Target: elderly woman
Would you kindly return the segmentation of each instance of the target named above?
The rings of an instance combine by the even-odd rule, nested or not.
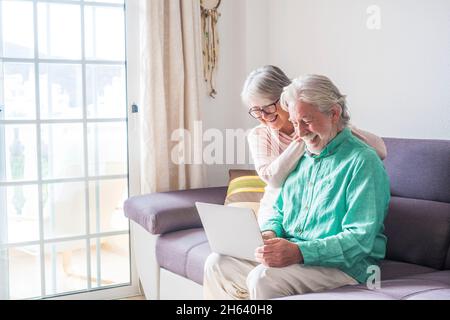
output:
[[[284,87],[290,85],[291,81],[282,70],[275,66],[268,65],[260,68],[250,73],[244,85],[241,96],[245,105],[249,106],[249,114],[260,122],[258,126],[252,129],[248,136],[248,142],[257,173],[263,181],[267,184],[264,195],[260,203],[260,208],[258,214],[258,221],[261,226],[274,212],[273,205],[284,181],[289,174],[295,167],[305,150],[304,142],[296,136],[294,127],[289,120],[289,113],[281,108],[280,99]],[[381,159],[386,158],[386,148],[382,139],[374,134],[361,130],[349,124],[352,134],[370,146],[374,148]],[[345,97],[341,97],[336,103],[345,103]],[[344,118],[350,119],[347,113]]]

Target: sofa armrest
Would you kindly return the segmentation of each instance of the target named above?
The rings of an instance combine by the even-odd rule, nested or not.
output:
[[[202,202],[220,204],[224,203],[226,195],[227,187],[214,187],[212,188],[206,188],[166,192],[156,193],[132,197],[125,201],[124,206],[125,216],[134,221],[140,225],[152,234],[162,234],[170,232],[192,228],[197,228],[202,226],[195,204],[197,201]]]

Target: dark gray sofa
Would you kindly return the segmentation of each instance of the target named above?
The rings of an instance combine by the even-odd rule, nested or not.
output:
[[[401,299],[409,300],[420,299],[450,299],[450,141],[384,138],[389,154],[384,162],[390,178],[392,196],[388,215],[385,221],[385,233],[388,238],[386,258],[381,263],[381,288],[373,290],[364,285],[348,286],[325,292],[286,297],[285,299]],[[125,203],[125,215],[153,235],[159,235],[156,239],[155,254],[159,267],[200,284],[202,283],[204,262],[211,251],[194,205],[195,201],[223,204],[226,192],[226,187],[209,188],[151,194],[130,198]]]

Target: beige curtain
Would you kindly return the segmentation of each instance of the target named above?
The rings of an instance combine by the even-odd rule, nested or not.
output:
[[[203,87],[202,78],[202,69],[200,9],[199,0],[146,0],[141,2],[140,28],[141,58],[141,108],[140,112],[141,160],[141,192],[145,193],[171,190],[195,188],[203,186],[205,173],[202,164],[177,164],[172,160],[173,149],[181,142],[171,141],[174,130],[185,129],[194,137],[194,122],[200,120],[200,93]],[[186,154],[192,151],[193,140],[185,139]],[[202,152],[197,142],[197,148],[194,152]],[[193,159],[186,158],[187,162]]]

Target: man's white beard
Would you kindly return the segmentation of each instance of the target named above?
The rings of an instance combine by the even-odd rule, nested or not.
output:
[[[311,143],[311,142],[317,135],[318,134],[311,133],[305,136],[302,136],[301,139],[307,144]]]

